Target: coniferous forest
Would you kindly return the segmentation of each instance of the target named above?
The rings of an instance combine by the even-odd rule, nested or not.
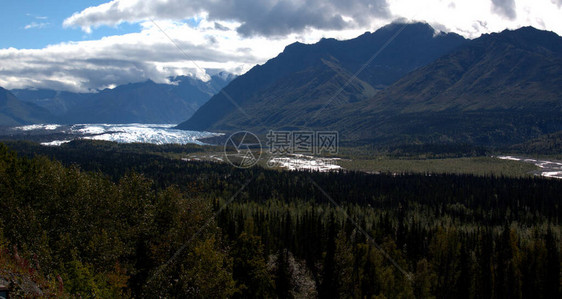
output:
[[[100,142],[76,141],[61,147],[42,147],[34,143],[14,142],[0,146],[0,274],[14,282],[15,296],[106,298],[136,297],[245,298],[561,298],[561,221],[562,181],[553,179],[439,174],[372,174],[344,171],[331,173],[279,171],[256,167],[244,170],[220,163],[183,161],[160,154],[198,150],[190,147],[126,145]]]

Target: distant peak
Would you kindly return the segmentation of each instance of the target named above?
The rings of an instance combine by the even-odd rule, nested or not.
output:
[[[225,81],[230,80],[234,77],[235,77],[235,75],[226,71],[221,71],[211,76],[211,78],[218,78]]]
[[[517,29],[504,29],[503,31],[495,33],[485,34],[486,35],[492,35],[490,36],[499,35],[515,35],[528,34],[526,35],[533,34],[533,35],[540,34],[545,34],[550,35],[557,36],[557,34],[553,32],[545,30],[538,29],[532,26],[524,26]]]
[[[429,38],[438,37],[442,36],[441,32],[425,22],[414,22],[403,20],[398,20],[391,23],[378,29],[375,33],[371,33],[372,36],[378,33],[382,33],[391,34],[395,32],[400,31],[402,36],[421,36]],[[365,36],[365,34],[361,36]]]
[[[513,30],[507,29],[497,33],[485,34],[481,36],[482,41],[489,40],[493,40],[504,43],[508,43],[531,50],[536,50],[538,46],[554,52],[562,53],[562,38],[554,32],[538,29],[530,26],[526,26]]]
[[[519,30],[526,30],[537,31],[541,31],[541,30],[534,28],[536,27],[530,26],[524,26],[518,29]]]
[[[326,38],[324,37],[320,39],[320,42],[329,42],[338,41],[334,38]]]
[[[403,27],[405,27],[405,29],[412,29],[435,32],[435,30],[433,27],[426,22],[416,21],[409,21],[401,19],[393,22],[385,26],[381,27],[381,29],[387,28],[388,29],[393,29]]]
[[[297,42],[292,43],[286,46],[285,49],[285,50],[299,48],[305,45],[305,44],[302,43],[297,41]]]

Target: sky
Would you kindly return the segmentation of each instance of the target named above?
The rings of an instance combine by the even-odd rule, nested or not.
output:
[[[257,64],[262,64],[282,52],[285,46],[294,42],[313,43],[322,38],[350,39],[368,31],[372,32],[393,21],[424,21],[440,31],[457,33],[469,38],[476,38],[482,34],[529,26],[562,34],[562,0],[334,0],[96,0],[1,0],[0,21],[0,86],[8,89],[25,88],[41,88],[79,92],[91,92],[132,82],[141,82],[149,79],[159,83],[169,83],[172,76],[187,75],[206,80],[215,72],[222,70],[241,75]]]

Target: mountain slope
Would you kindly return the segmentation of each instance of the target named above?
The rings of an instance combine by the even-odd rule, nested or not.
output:
[[[48,110],[52,114],[59,117],[65,114],[69,110],[87,99],[92,94],[84,93],[74,93],[70,92],[45,89],[17,89],[13,90],[10,90],[17,98],[23,101],[35,104]]]
[[[0,87],[0,126],[6,126],[21,125],[35,123],[49,122],[53,120],[52,115],[47,110],[30,103],[23,102],[7,90]]]
[[[223,91],[212,98],[195,113],[192,118],[177,126],[181,129],[194,130],[219,130],[248,129],[248,125],[252,128],[264,130],[274,126],[290,127],[296,124],[304,125],[302,120],[312,116],[312,111],[318,111],[323,103],[342,104],[368,99],[374,92],[391,84],[412,70],[427,64],[463,44],[466,40],[455,34],[437,34],[428,24],[417,23],[413,24],[392,24],[384,27],[373,33],[366,33],[352,40],[342,41],[331,39],[324,39],[316,44],[308,45],[297,43],[287,46],[283,52],[263,65],[258,65],[245,74],[232,81]],[[338,91],[346,82],[350,83],[340,95]],[[373,57],[367,68],[362,66]],[[363,69],[356,78],[352,75]],[[275,123],[268,123],[273,118]],[[385,46],[388,40],[392,41]]]
[[[224,87],[233,77],[220,75],[213,76],[209,82],[205,82],[189,77],[181,77],[175,78],[175,85],[165,84],[159,84],[149,81],[124,85],[111,89],[104,90],[96,94],[92,94],[85,102],[78,105],[68,111],[63,118],[65,122],[72,123],[176,123],[190,116],[217,91]]]
[[[544,134],[562,130],[562,38],[553,33],[527,27],[512,31],[506,31],[481,37],[426,66],[409,74],[371,99],[353,107],[347,107],[341,118],[334,121],[334,127],[344,128],[350,138],[370,140],[397,140],[407,135],[408,140],[470,142],[484,144],[509,144],[518,143]]]
[[[393,79],[406,64],[412,66],[416,64],[399,62],[419,59],[417,51],[401,51],[399,47],[413,42],[396,39],[395,49],[382,62],[375,59],[358,78],[351,80],[355,64],[342,53],[363,52],[359,42],[367,43],[364,39],[371,35],[364,35],[355,40],[340,43],[344,45],[354,42],[351,48],[328,46],[339,42],[326,40],[314,45],[292,45],[276,58],[233,81],[224,91],[235,99],[238,109],[221,95],[215,96],[188,121],[179,125],[179,128],[216,131],[250,130],[256,133],[263,133],[270,129],[338,130],[342,140],[365,143],[469,143],[485,145],[513,145],[546,134],[562,130],[562,38],[554,33],[527,27],[516,30],[484,35],[474,40],[464,42],[425,65],[412,69],[397,80]],[[430,43],[440,38],[423,32],[421,24],[414,24],[420,37],[418,49],[427,49],[423,42]],[[406,27],[404,35],[411,37],[415,35]],[[376,78],[388,73],[388,81]],[[390,26],[375,32],[390,30],[397,27]],[[264,86],[253,85],[261,79]],[[395,82],[382,90],[387,82]]]
[[[333,97],[331,102],[341,104],[350,103],[367,99],[375,93],[374,87],[358,79],[352,79],[353,75],[341,67],[335,59],[330,59],[323,59],[317,64],[303,70],[280,79],[274,84],[257,95],[252,96],[247,99],[248,104],[244,105],[243,111],[238,111],[226,115],[214,125],[222,128],[235,130],[241,126],[247,130],[260,131],[266,123],[269,129],[293,129],[304,126],[308,122],[319,119],[311,116],[310,112],[319,110],[329,98]],[[339,92],[339,82],[346,82],[350,80],[352,82],[343,90]]]
[[[232,74],[222,72],[212,76],[210,81],[206,82],[186,76],[177,77],[172,80],[174,84],[159,84],[149,81],[124,85],[111,89],[106,89],[96,93],[75,93],[50,90],[12,90],[17,95],[23,100],[48,109],[51,113],[57,116],[56,122],[63,123],[129,123],[133,122],[144,123],[177,123],[189,117],[217,91],[221,89],[234,78]]]

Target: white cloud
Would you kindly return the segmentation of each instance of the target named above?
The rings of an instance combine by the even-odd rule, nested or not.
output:
[[[181,75],[189,75],[204,79],[209,78],[204,69],[214,70],[219,69],[241,75],[255,65],[264,63],[282,51],[284,47],[296,41],[313,43],[324,37],[333,37],[343,39],[353,38],[363,33],[365,29],[323,30],[308,28],[284,36],[268,37],[259,35],[253,36],[245,36],[236,30],[243,24],[239,22],[226,20],[216,21],[210,19],[206,12],[191,17],[198,20],[197,26],[185,21],[160,20],[140,22],[141,32],[105,37],[99,40],[63,43],[46,47],[42,49],[0,49],[0,86],[10,89],[31,87],[84,92],[94,91],[112,86],[150,79],[160,83],[167,83],[170,77]],[[380,27],[387,21],[378,21],[374,26]],[[174,44],[169,40],[167,36],[172,37]]]
[[[230,28],[236,28],[239,24],[223,22],[221,27],[217,29],[214,23],[203,19],[196,28],[182,22],[162,21],[155,22],[183,51],[178,50],[170,40],[151,22],[141,23],[141,32],[103,38],[99,40],[63,43],[46,47],[42,49],[0,49],[0,86],[10,89],[32,87],[87,92],[113,85],[142,81],[150,79],[156,82],[167,83],[170,76],[189,75],[204,79],[209,77],[203,69],[221,69],[236,73],[243,73],[256,64],[264,62],[283,49],[285,45],[297,40],[298,36],[292,35],[281,39],[269,40],[264,37],[244,38],[238,33]],[[311,32],[312,37],[318,34]]]
[[[313,0],[303,1],[285,0],[263,1],[247,0],[225,1],[193,0],[189,1],[181,0],[114,0],[107,3],[87,8],[74,14],[65,20],[63,24],[68,27],[81,27],[84,31],[89,32],[95,27],[103,25],[113,26],[125,22],[141,22],[151,18],[163,20],[183,20],[188,19],[198,14],[205,13],[211,21],[226,20],[239,22],[238,32],[246,36],[255,35],[282,36],[307,29],[321,29],[332,30],[356,28],[368,25],[376,18],[385,18],[389,16],[386,0]]]
[[[251,0],[153,0],[149,1],[137,0],[114,0],[97,6],[90,7],[76,13],[64,21],[66,27],[79,27],[88,32],[94,28],[105,25],[113,26],[123,22],[141,22],[150,18],[168,20],[186,20],[198,14],[205,13],[210,21],[220,22],[225,20],[236,21],[241,25],[235,29],[244,36],[260,35],[271,36],[285,36],[291,33],[298,33],[307,30],[326,30],[373,29],[373,23],[404,17],[408,19],[422,20],[472,38],[488,32],[530,25],[562,34],[561,14],[562,0],[383,0],[310,0],[306,1],[284,0],[259,1]]]
[[[34,50],[18,49],[0,49],[0,86],[11,89],[33,87],[77,91],[90,91],[111,86],[150,79],[156,82],[166,82],[170,76],[191,75],[207,79],[207,74],[200,69],[223,69],[240,75],[256,64],[260,64],[277,55],[287,45],[296,41],[312,43],[323,37],[346,39],[355,37],[366,31],[372,31],[398,18],[426,21],[439,30],[458,33],[466,37],[475,38],[483,33],[496,32],[530,25],[562,34],[561,0],[460,0],[380,0],[320,1],[273,0],[269,1],[239,0],[226,1],[214,0],[154,0],[150,1],[132,0],[116,0],[75,13],[64,21],[65,27],[79,27],[88,32],[99,26],[114,26],[123,22],[140,23],[140,32],[108,37],[93,41],[69,42]],[[178,50],[154,24],[152,19],[168,34],[187,55]],[[39,23],[31,23],[29,28],[39,28]],[[504,7],[504,11],[498,10],[497,5]]]
[[[51,24],[47,22],[36,23],[38,22],[31,22],[31,23],[23,27],[27,30],[32,29],[40,29],[45,27]]]
[[[46,16],[40,16],[29,13],[24,14],[29,17],[36,18],[34,19],[41,20],[45,20],[49,18]]]
[[[525,26],[533,26],[540,29],[550,30],[562,35],[562,25],[561,10],[554,1],[562,1],[562,0],[516,0],[511,4],[506,4],[508,16],[498,13],[496,6],[491,0],[457,0],[453,1],[437,0],[422,0],[418,1],[404,0],[390,0],[389,9],[393,15],[404,17],[408,19],[423,20],[429,23],[438,29],[445,31],[458,33],[469,38],[475,38],[484,33],[497,32],[507,29],[515,29]],[[511,14],[515,18],[508,18]],[[510,0],[500,2],[511,2]]]

